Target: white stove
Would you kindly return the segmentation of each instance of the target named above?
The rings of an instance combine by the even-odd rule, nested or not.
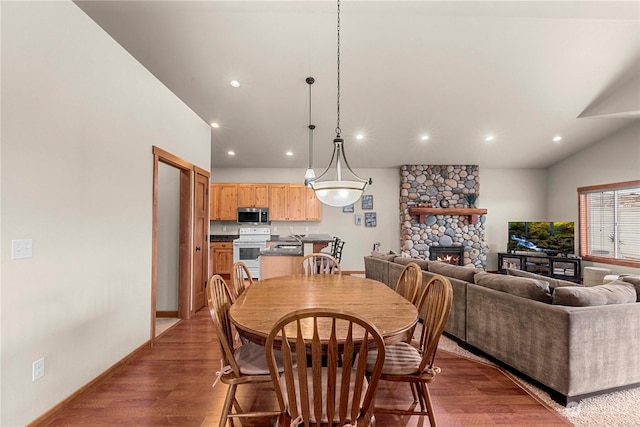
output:
[[[239,238],[233,241],[233,263],[240,261],[248,266],[249,271],[254,279],[259,279],[261,275],[260,270],[260,252],[267,247],[266,242],[271,239],[270,228],[266,227],[243,227],[239,229]]]

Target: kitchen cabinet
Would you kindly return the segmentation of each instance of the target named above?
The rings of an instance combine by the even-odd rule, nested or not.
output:
[[[269,184],[269,212],[271,221],[319,221],[321,218],[321,206],[313,191],[302,184]]]
[[[242,208],[245,207],[268,207],[268,184],[242,184],[237,184],[237,206]]]
[[[233,266],[233,242],[212,242],[212,250],[213,268],[212,274],[217,274],[226,279],[224,280],[230,279],[231,273]]]
[[[211,183],[209,191],[210,211],[210,220],[220,220],[219,207],[219,185]]]
[[[233,221],[237,221],[237,210],[238,206],[237,199],[237,184],[233,183],[222,183],[220,184],[214,184],[219,186],[218,206],[219,218],[220,220]]]
[[[305,212],[305,216],[307,221],[320,221],[322,216],[322,205],[318,198],[317,198],[312,188],[306,187],[306,195]]]

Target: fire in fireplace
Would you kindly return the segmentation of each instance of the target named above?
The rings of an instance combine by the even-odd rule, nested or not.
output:
[[[464,250],[462,246],[431,246],[429,249],[429,260],[439,261],[455,265],[463,265]]]

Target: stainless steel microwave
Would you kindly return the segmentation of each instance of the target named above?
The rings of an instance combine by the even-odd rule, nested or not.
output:
[[[269,212],[268,208],[237,208],[237,223],[247,225],[270,225],[269,216]]]

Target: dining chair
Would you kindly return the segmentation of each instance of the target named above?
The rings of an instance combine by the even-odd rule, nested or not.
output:
[[[437,425],[430,394],[428,387],[428,383],[432,382],[440,371],[434,364],[437,347],[450,311],[452,302],[452,286],[447,278],[437,275],[428,282],[419,300],[419,312],[424,318],[419,344],[417,348],[409,343],[404,342],[388,345],[386,349],[386,355],[380,381],[408,382],[417,392],[418,399],[421,411],[410,410],[390,409],[376,407],[374,411],[382,413],[417,415],[427,415],[432,427]],[[369,353],[368,369],[375,370],[376,355],[374,351]]]
[[[272,417],[280,415],[278,411],[266,411],[248,412],[244,411],[236,398],[236,392],[239,385],[249,384],[270,383],[271,379],[265,353],[265,348],[250,342],[235,348],[229,312],[232,301],[227,285],[223,278],[217,274],[210,278],[207,289],[208,306],[221,349],[221,370],[215,373],[217,377],[213,387],[220,381],[228,387],[218,427],[225,427],[228,419],[233,426],[232,419],[250,417]],[[273,353],[275,369],[282,370],[282,358],[280,353]]]
[[[267,360],[281,413],[277,425],[281,427],[298,426],[370,426],[375,420],[373,416],[374,401],[384,359],[385,345],[382,336],[374,325],[363,318],[347,311],[322,308],[311,308],[293,311],[279,319],[269,333],[266,343]],[[278,372],[275,348],[281,348],[284,365],[283,375]],[[370,360],[371,367],[367,380],[367,365]],[[376,356],[372,358],[371,353],[374,349]],[[354,363],[342,363],[350,360]]]
[[[416,262],[409,262],[403,269],[396,284],[395,291],[416,306],[418,292],[422,283],[422,269]]]
[[[331,255],[324,253],[313,253],[303,257],[303,258],[298,264],[296,270],[298,274],[310,275],[319,274],[336,274],[341,275],[341,267],[339,262]]]
[[[345,242],[342,240],[336,237],[335,239],[336,239],[332,247],[331,251],[331,255],[339,262],[341,262],[342,252]]]
[[[254,281],[248,268],[243,262],[239,261],[233,264],[232,271],[232,278],[233,292],[231,292],[232,297],[234,302],[245,291],[247,286],[253,283]]]

